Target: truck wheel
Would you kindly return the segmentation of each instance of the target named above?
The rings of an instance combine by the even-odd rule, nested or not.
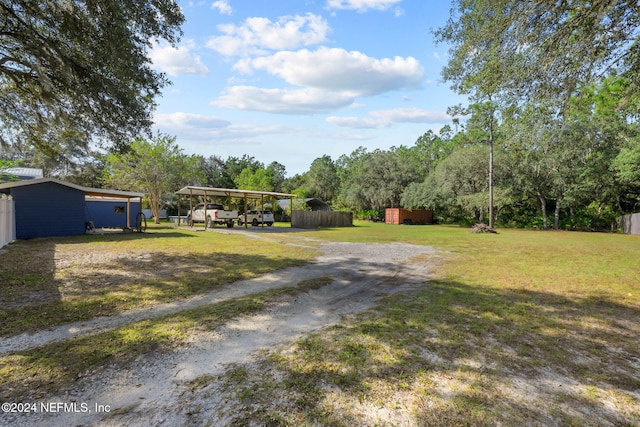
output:
[[[268,227],[270,227],[274,224],[271,222],[267,223],[266,223]]]
[[[238,219],[238,226],[242,226],[242,224],[243,224],[241,219]]]
[[[228,229],[229,228],[233,228],[234,226],[234,224],[232,220],[226,223]]]
[[[213,228],[214,224],[212,221],[210,216],[207,216],[206,222],[207,228]]]
[[[187,220],[188,226],[193,227],[194,223],[192,219],[190,218],[192,217],[187,217]]]
[[[258,223],[257,219],[253,219],[252,224],[252,226],[257,226],[258,224]]]

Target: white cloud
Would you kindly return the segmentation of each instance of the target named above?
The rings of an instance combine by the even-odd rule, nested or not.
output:
[[[333,116],[326,119],[327,122],[337,126],[358,129],[370,128],[371,129],[377,129],[389,127],[394,123],[421,123],[430,124],[447,122],[451,120],[451,116],[443,112],[418,109],[419,108],[397,108],[399,109],[379,110],[373,111],[369,113],[372,117],[341,117]]]
[[[167,44],[154,46],[150,53],[150,58],[155,68],[174,76],[185,74],[208,75],[209,69],[202,62],[199,57],[191,52],[195,46],[193,40],[188,40],[176,48]]]
[[[339,108],[347,106],[353,102],[353,98],[347,94],[326,92],[322,90],[311,88],[305,88],[267,89],[250,86],[234,86],[227,89],[226,93],[215,100],[211,104],[219,107],[287,114],[311,114],[332,111]]]
[[[321,47],[315,51],[301,50],[296,52],[282,51],[270,56],[260,57],[242,62],[242,66],[236,69],[247,71],[254,69],[264,70],[283,79],[290,84],[298,86],[307,86],[334,92],[342,92],[347,93],[351,96],[368,96],[402,88],[418,87],[423,79],[424,71],[418,60],[412,57],[403,58],[401,57],[378,59],[370,57],[360,52],[334,48]]]
[[[292,87],[284,89],[270,89],[239,85],[230,87],[225,94],[215,100],[211,103],[219,107],[269,112],[273,113],[304,114],[322,113],[354,105],[357,97],[378,95],[390,91],[406,88],[418,87],[422,81],[424,72],[419,62],[413,57],[403,58],[399,57],[379,59],[369,57],[359,52],[321,47],[317,51],[301,50],[296,52],[282,51],[272,55],[253,59],[245,58],[237,62],[234,67],[236,71],[243,73],[251,73],[256,70],[262,70],[281,78]]]
[[[356,129],[378,129],[388,127],[390,126],[390,123],[380,119],[372,118],[348,117],[331,116],[326,118],[326,122],[341,127]]]
[[[211,37],[206,46],[226,56],[262,54],[270,50],[292,49],[302,46],[308,46],[325,42],[330,31],[329,23],[320,16],[309,13],[303,17],[299,15],[280,17],[277,22],[273,22],[267,18],[255,17],[247,18],[242,25],[227,24],[219,25],[218,29],[223,35]]]
[[[359,12],[365,12],[369,10],[386,10],[401,2],[403,0],[327,0],[327,9],[350,10],[355,10]],[[396,17],[398,13],[398,9],[396,9]]]
[[[229,127],[230,123],[226,120],[213,116],[180,112],[170,113],[171,114],[160,113],[156,114],[154,118],[155,125],[170,127],[174,129],[198,128],[201,129],[217,129]]]
[[[211,7],[212,9],[216,9],[218,10],[220,14],[229,15],[231,15],[233,11],[227,0],[217,0],[212,3]]]
[[[250,124],[236,125],[219,117],[180,112],[164,114],[156,114],[154,120],[154,129],[172,135],[178,135],[180,146],[189,147],[191,152],[197,153],[203,151],[210,152],[210,146],[216,146],[235,147],[248,144],[254,145],[260,143],[266,135],[290,135],[300,131],[300,129],[278,124],[258,125],[254,123]]]
[[[369,114],[384,120],[397,123],[440,123],[450,121],[452,117],[444,112],[419,109],[420,108],[400,108],[394,109],[373,111]]]

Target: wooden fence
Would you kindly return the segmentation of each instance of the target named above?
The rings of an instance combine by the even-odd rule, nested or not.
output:
[[[5,193],[0,196],[0,248],[6,245],[16,239],[15,216],[15,211],[14,202],[11,196],[7,196]]]
[[[619,225],[625,234],[629,234],[640,235],[640,212],[635,214],[631,214],[622,216],[619,219]]]
[[[291,222],[293,228],[308,228],[331,227],[349,227],[353,225],[353,214],[349,212],[319,211],[307,211],[293,210]]]

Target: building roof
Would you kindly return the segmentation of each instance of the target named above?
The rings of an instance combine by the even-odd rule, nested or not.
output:
[[[321,208],[316,210],[332,210],[329,204],[319,199],[315,198],[304,198],[303,200],[306,204],[312,208]],[[285,209],[290,206],[290,199],[283,199],[277,201],[280,208]]]
[[[24,177],[43,178],[43,169],[22,167],[14,167],[12,168],[0,169],[0,175],[14,175],[20,177]]]
[[[282,198],[293,198],[297,197],[293,194],[273,192],[249,190],[231,189],[205,187],[191,186],[187,186],[176,192],[177,195],[198,196],[217,196],[237,198],[260,199],[264,196],[268,196]]]
[[[54,183],[71,188],[84,192],[86,196],[112,197],[117,198],[128,198],[144,197],[146,193],[131,192],[116,190],[100,189],[82,186],[53,178],[37,178],[26,180],[0,183],[0,190],[40,184],[49,182]]]

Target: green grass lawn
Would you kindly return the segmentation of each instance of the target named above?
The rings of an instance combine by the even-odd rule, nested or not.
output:
[[[306,337],[261,359],[256,366],[235,366],[223,380],[231,402],[229,418],[237,425],[390,425],[406,419],[412,425],[640,425],[640,236],[595,233],[500,230],[499,234],[471,234],[468,229],[449,226],[403,226],[358,222],[355,227],[280,234],[273,241],[212,233],[151,227],[147,236],[95,236],[22,242],[10,245],[2,256],[0,328],[4,336],[55,322],[87,318],[192,295],[238,279],[310,260],[314,251],[281,244],[302,237],[335,241],[368,242],[400,242],[432,246],[439,250],[436,277],[414,293],[386,298],[377,309],[348,318],[341,324]],[[152,347],[155,352],[176,345],[193,328],[212,327],[240,314],[260,310],[265,303],[287,297],[286,293],[272,292],[239,301],[130,326],[85,340],[80,339],[0,358],[0,385],[5,397],[17,398],[30,389],[58,390],[74,379],[77,362],[88,371],[117,359],[128,360]],[[62,262],[69,250],[83,255],[78,264]],[[201,378],[193,389],[195,394],[218,379]],[[38,301],[37,295],[54,295],[55,302]],[[302,284],[294,293],[324,283]],[[98,254],[114,253],[107,261]]]
[[[150,225],[146,233],[113,233],[19,241],[5,248],[0,266],[0,337],[96,317],[113,315],[123,311],[192,296],[238,280],[254,277],[289,266],[303,264],[313,257],[315,251],[281,245],[276,241],[254,240],[242,236],[173,228],[166,225]]]
[[[241,396],[234,421],[239,425],[258,423],[277,425],[393,425],[407,417],[416,425],[460,426],[465,425],[638,425],[640,421],[640,259],[640,237],[610,234],[505,230],[496,235],[470,233],[466,228],[439,226],[395,226],[359,222],[355,228],[325,230],[307,234],[316,238],[360,242],[406,242],[437,247],[445,257],[439,268],[438,277],[415,294],[389,298],[377,309],[347,320],[342,325],[308,337],[264,359],[256,370],[239,367],[227,377],[227,387]]]

